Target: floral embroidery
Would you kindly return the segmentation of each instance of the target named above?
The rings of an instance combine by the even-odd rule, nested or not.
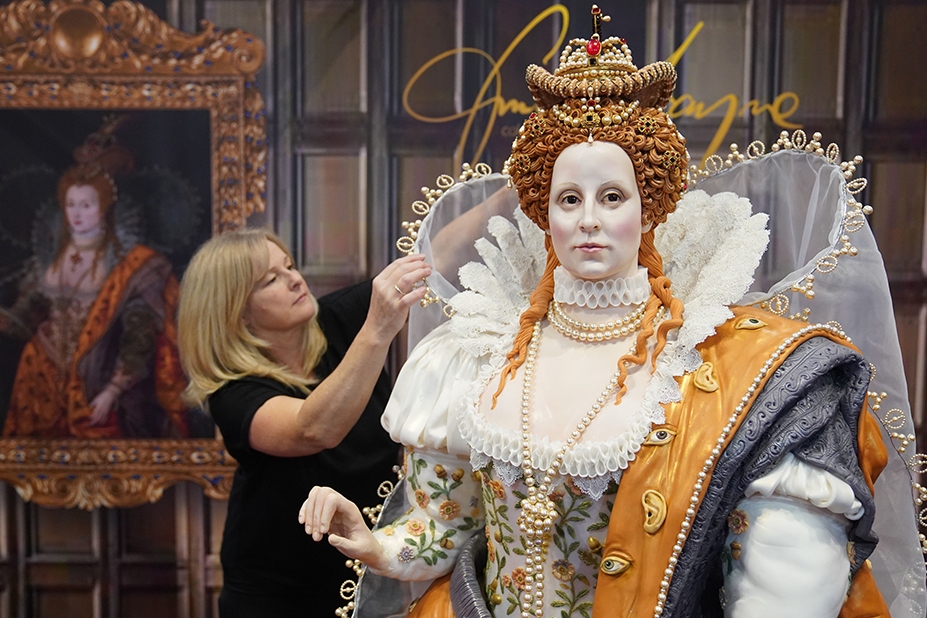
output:
[[[567,560],[561,560],[553,561],[552,568],[553,576],[560,581],[569,582],[575,573],[575,568],[572,563]]]
[[[505,489],[499,481],[493,480],[489,480],[489,487],[493,493],[496,498],[503,501],[506,497]]]
[[[424,533],[426,529],[425,523],[418,519],[412,519],[406,523],[405,529],[408,533],[413,535],[418,536]]]
[[[519,590],[525,590],[525,575],[526,577],[525,569],[521,567],[513,569],[511,576],[512,582],[515,588]]]
[[[456,502],[452,500],[446,500],[439,506],[439,514],[441,518],[448,521],[457,518],[460,513],[460,505]]]
[[[488,563],[496,563],[496,553],[495,546],[492,540],[488,540],[487,544],[488,558]]]
[[[411,562],[420,559],[429,567],[438,565],[440,561],[449,560],[448,551],[455,548],[454,536],[459,533],[476,530],[481,523],[480,489],[471,485],[464,486],[465,468],[456,468],[451,472],[440,464],[434,465],[426,453],[409,450],[406,455],[405,468],[407,472],[408,498],[414,505],[403,516],[382,529],[384,536],[393,536],[398,557],[400,562]],[[468,508],[465,516],[461,505],[472,504],[472,509]]]
[[[512,586],[513,584],[512,578],[508,575],[503,575],[501,579],[503,587],[507,588]]]
[[[417,538],[405,538],[404,540],[409,549],[409,553],[400,553],[400,561],[408,562],[415,558],[421,557],[428,566],[436,565],[439,559],[447,559],[448,555],[443,550],[442,542],[448,540],[456,534],[458,530],[453,528],[444,531],[442,535],[437,535],[435,520],[429,520],[427,527],[421,520],[413,519],[406,524],[406,530],[414,535],[413,529],[418,529],[420,524],[422,530]],[[402,560],[403,555],[411,556],[406,560]]]
[[[749,519],[747,514],[745,511],[738,509],[734,509],[729,515],[727,519],[727,523],[730,530],[735,534],[743,534],[749,527]]]

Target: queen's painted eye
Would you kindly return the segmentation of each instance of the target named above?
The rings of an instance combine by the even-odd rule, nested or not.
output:
[[[668,428],[661,428],[652,431],[645,440],[643,444],[655,446],[664,445],[670,442],[676,436],[676,431]]]
[[[621,195],[614,192],[610,192],[604,196],[604,201],[614,203],[621,201]]]
[[[742,319],[735,325],[735,329],[740,330],[758,330],[768,325],[758,318],[752,317],[747,317]]]

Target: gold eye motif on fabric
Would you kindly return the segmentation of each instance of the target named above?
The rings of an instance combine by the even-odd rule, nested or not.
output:
[[[735,325],[735,329],[740,330],[756,330],[766,326],[768,324],[759,319],[754,317],[747,317],[742,319]]]
[[[705,392],[715,392],[719,387],[719,383],[715,377],[713,364],[709,362],[704,362],[696,371],[694,375],[694,383],[697,388]]]
[[[622,574],[630,568],[632,564],[632,560],[613,554],[611,554],[603,559],[600,569],[604,574],[615,576]]]
[[[659,446],[667,444],[675,437],[677,431],[667,428],[659,428],[659,429],[652,430],[643,443],[643,445],[654,446]]]

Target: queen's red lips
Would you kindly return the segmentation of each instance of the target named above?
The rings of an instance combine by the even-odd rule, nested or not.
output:
[[[581,251],[590,253],[595,252],[601,250],[605,248],[605,246],[600,244],[594,243],[582,243],[584,244],[577,245],[576,248]]]

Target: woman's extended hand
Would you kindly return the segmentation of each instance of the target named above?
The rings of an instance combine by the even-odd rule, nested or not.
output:
[[[111,413],[115,408],[118,397],[118,392],[111,388],[106,388],[97,395],[89,404],[92,410],[89,420],[89,426],[97,426],[105,424]]]
[[[316,486],[310,492],[299,513],[299,522],[305,525],[306,532],[316,541],[320,541],[325,534],[329,534],[329,543],[349,558],[360,560],[376,571],[383,571],[389,568],[389,559],[382,547],[367,526],[362,515],[355,504],[331,488]]]
[[[410,306],[422,300],[426,291],[423,286],[413,287],[432,272],[431,266],[424,262],[424,256],[415,254],[398,259],[390,264],[373,280],[371,297],[366,324],[379,336],[391,341],[404,325]]]

